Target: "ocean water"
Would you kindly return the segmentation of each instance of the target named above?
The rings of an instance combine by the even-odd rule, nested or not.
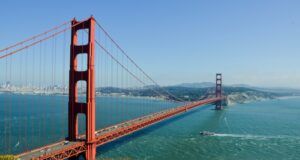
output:
[[[162,159],[179,160],[185,159],[190,160],[197,159],[214,160],[295,160],[300,159],[300,98],[291,98],[289,99],[273,100],[230,106],[221,111],[211,110],[215,107],[211,105],[196,109],[168,120],[162,122],[126,137],[101,147],[97,149],[97,159],[133,159],[158,160]],[[67,109],[67,97],[63,96],[46,96],[14,95],[0,94],[0,153],[18,153],[46,144],[54,142],[59,139],[63,139],[66,135]],[[147,100],[139,98],[123,98],[97,97],[97,128],[100,128],[145,114],[161,110],[163,105],[165,109],[179,104],[157,100]],[[209,131],[217,133],[212,136],[201,136],[200,131]],[[84,123],[81,119],[80,124]]]
[[[282,100],[274,100],[237,105],[228,107],[221,111],[210,110],[215,106],[210,106],[201,109],[197,109],[149,128],[127,138],[100,148],[98,152],[99,155],[97,159],[132,159],[155,160],[167,159],[174,160],[180,160],[184,159],[191,160],[242,160],[296,160],[300,159],[300,98],[293,98]],[[216,132],[215,136],[202,136],[198,133],[202,131],[207,131]]]
[[[68,110],[68,97],[59,95],[51,96],[30,95],[10,94],[2,94],[0,96],[0,154],[16,154],[49,144],[54,143],[60,140],[64,140],[67,136]],[[155,112],[181,105],[180,103],[174,103],[166,101],[154,99],[144,98],[116,97],[96,97],[96,129],[100,129],[106,127],[135,118]],[[85,129],[85,115],[79,115],[78,120],[80,134],[83,134]],[[82,101],[83,97],[79,97],[79,101]]]

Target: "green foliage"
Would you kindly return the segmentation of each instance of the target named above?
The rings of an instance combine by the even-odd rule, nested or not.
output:
[[[97,88],[97,91],[106,94],[120,94],[130,96],[134,96],[155,97],[159,97],[158,93],[153,90],[157,90],[161,92],[166,96],[165,92],[163,90],[164,90],[166,90],[173,95],[185,101],[194,101],[203,99],[214,96],[215,92],[215,87],[198,88],[194,88],[178,86],[163,87],[163,89],[159,88],[155,88],[155,86],[151,86],[147,88],[137,89],[126,89],[110,87],[102,88]],[[279,94],[268,92],[261,91],[249,88],[241,87],[223,87],[223,94],[225,95],[246,93],[250,95],[254,95],[262,97],[270,98],[274,97],[279,96]],[[167,99],[172,100],[176,100],[173,96],[168,96]]]
[[[17,160],[14,155],[0,155],[0,160]]]

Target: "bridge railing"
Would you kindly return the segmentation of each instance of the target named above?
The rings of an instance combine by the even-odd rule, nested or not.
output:
[[[29,38],[16,44],[1,50],[0,55],[0,133],[0,154],[9,153],[18,153],[60,140],[65,139],[67,128],[67,106],[68,102],[66,98],[68,94],[67,87],[68,83],[69,47],[70,22],[68,21],[42,33]]]
[[[74,26],[68,21],[39,34],[33,36],[8,47],[0,50],[0,143],[0,154],[20,153],[26,151],[58,141],[63,140],[67,137],[68,117],[68,93],[70,57],[70,29]],[[96,38],[95,46],[96,52],[95,66],[96,82],[96,130],[135,118],[162,110],[180,105],[178,98],[171,93],[162,88],[132,59],[128,55],[104,28],[97,22],[95,38]],[[78,101],[85,101],[86,97],[83,96],[86,91],[86,82],[79,82],[77,86],[79,97]],[[83,71],[87,68],[87,57],[83,56],[77,56],[77,69]],[[77,34],[78,43],[83,44],[87,43],[87,30],[80,30]],[[82,133],[85,127],[84,116],[79,115],[79,132]]]

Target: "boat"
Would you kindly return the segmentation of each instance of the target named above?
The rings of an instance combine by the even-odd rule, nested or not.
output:
[[[214,134],[216,133],[207,131],[203,131],[199,133],[204,136],[209,136],[216,135]]]

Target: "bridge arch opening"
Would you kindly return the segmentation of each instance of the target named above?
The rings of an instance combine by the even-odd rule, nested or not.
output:
[[[87,54],[85,53],[80,53],[82,54],[78,54],[76,57],[77,64],[76,71],[87,71],[88,65],[88,61]]]
[[[78,134],[80,135],[85,134],[86,128],[86,118],[85,114],[81,113],[78,113],[77,117],[78,121]]]
[[[83,80],[79,80],[81,81],[78,81],[76,86],[78,97],[76,101],[78,103],[86,103],[87,101],[87,93],[86,95],[87,91],[87,82]]]
[[[88,32],[89,34],[89,29],[79,29],[79,31],[78,29],[76,33],[77,35],[77,44],[75,44],[79,46],[82,45],[87,45],[89,40],[88,38],[89,38]]]

